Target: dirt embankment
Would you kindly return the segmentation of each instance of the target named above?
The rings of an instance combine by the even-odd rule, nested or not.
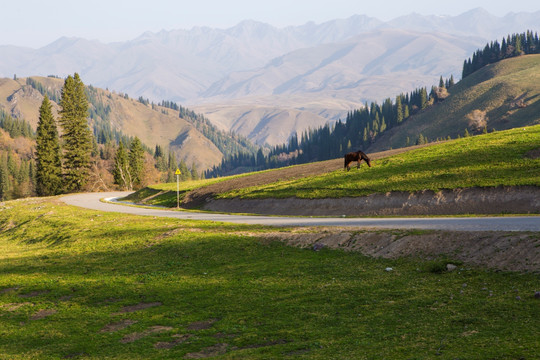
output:
[[[335,229],[299,229],[288,232],[278,232],[261,235],[268,241],[280,241],[292,246],[317,250],[324,248],[337,249],[348,251],[356,251],[368,256],[387,258],[395,258],[407,256],[418,257],[425,259],[434,259],[443,257],[456,261],[461,261],[467,264],[486,267],[497,270],[514,271],[540,272],[540,233],[492,232],[402,231],[382,231]]]
[[[236,189],[253,186],[268,184],[281,180],[289,180],[312,176],[320,175],[340,169],[343,169],[344,163],[344,159],[334,159],[325,161],[300,165],[292,167],[283,168],[278,171],[268,171],[245,176],[217,183],[190,191],[184,197],[182,201],[182,206],[190,209],[204,206],[213,199],[215,195]],[[428,146],[433,144],[421,145],[369,154],[370,159],[375,160],[423,147]],[[366,166],[363,162],[362,166]]]
[[[540,213],[540,188],[531,186],[515,187],[475,188],[434,191],[422,191],[413,193],[403,192],[394,192],[383,194],[373,194],[368,196],[333,199],[215,199],[215,195],[235,189],[272,183],[281,180],[288,180],[323,174],[343,168],[343,159],[336,159],[326,161],[301,165],[273,171],[258,173],[217,183],[188,192],[182,202],[184,208],[199,208],[212,211],[239,213],[249,213],[270,215],[325,216],[431,215],[482,214],[499,214],[503,213],[516,214]],[[417,146],[369,154],[370,159],[375,160],[433,144]],[[534,158],[539,155],[531,153],[527,155]]]
[[[521,214],[540,213],[540,188],[529,186],[517,187],[475,188],[444,190],[438,192],[424,191],[414,193],[394,192],[383,194],[374,194],[364,197],[332,199],[298,199],[294,198],[284,199],[210,199],[204,204],[203,209],[213,211],[247,213],[272,215],[323,216],[363,216],[416,215],[445,215],[468,214]]]

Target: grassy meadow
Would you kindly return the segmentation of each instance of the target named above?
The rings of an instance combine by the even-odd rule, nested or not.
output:
[[[540,158],[527,156],[529,152],[540,148],[540,125],[514,129],[458,139],[374,161],[370,169],[363,163],[360,170],[353,168],[349,172],[338,170],[322,176],[317,176],[288,181],[282,181],[262,186],[242,188],[220,195],[221,198],[285,198],[289,197],[306,198],[333,198],[363,196],[375,193],[384,193],[392,191],[414,192],[416,191],[479,187],[516,186],[540,186]]]
[[[277,230],[258,227],[121,215],[80,209],[63,204],[56,198],[11,201],[0,204],[0,359],[188,359],[193,358],[250,359],[304,358],[309,359],[534,359],[540,352],[540,302],[532,297],[540,288],[540,275],[489,271],[461,264],[455,272],[442,272],[436,261],[427,262],[417,259],[386,260],[369,258],[356,253],[325,249],[318,251],[288,247],[280,243],[258,238],[258,234]]]

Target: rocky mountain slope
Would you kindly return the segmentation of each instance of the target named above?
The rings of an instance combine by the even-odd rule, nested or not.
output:
[[[513,13],[498,18],[479,8],[457,16],[425,16],[413,14],[386,22],[360,15],[319,24],[311,23],[279,29],[270,25],[253,21],[246,21],[227,29],[197,27],[190,30],[174,30],[155,33],[148,32],[130,41],[108,44],[77,38],[62,38],[40,49],[0,46],[0,75],[5,77],[55,74],[62,77],[77,71],[88,84],[126,93],[136,98],[142,96],[154,101],[170,100],[192,105],[202,105],[198,109],[227,129],[237,130],[258,142],[281,143],[294,131],[302,131],[307,126],[315,127],[326,121],[335,121],[351,109],[305,105],[313,102],[347,101],[353,109],[367,100],[378,100],[421,86],[432,86],[440,75],[460,78],[462,60],[478,47],[509,33],[540,28],[540,13]],[[280,135],[271,136],[265,123],[270,118],[283,120],[272,126],[283,129]],[[215,108],[236,99],[239,108],[233,110],[229,107]],[[251,111],[255,105],[263,105],[267,110]]]

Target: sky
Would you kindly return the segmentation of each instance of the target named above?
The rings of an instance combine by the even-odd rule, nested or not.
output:
[[[157,32],[161,30],[190,29],[195,26],[205,26],[217,28],[229,28],[246,19],[264,22],[280,28],[292,25],[300,25],[310,21],[318,23],[340,18],[347,18],[353,15],[367,15],[385,21],[414,12],[424,15],[446,15],[455,16],[472,9],[480,7],[497,16],[503,16],[510,12],[540,12],[540,2],[536,0],[505,1],[499,0],[460,0],[444,1],[422,0],[417,1],[389,0],[201,0],[68,0],[14,0],[2,2],[0,9],[2,16],[0,23],[0,45],[12,45],[38,48],[46,45],[63,36],[98,40],[104,43],[131,40],[148,31]]]

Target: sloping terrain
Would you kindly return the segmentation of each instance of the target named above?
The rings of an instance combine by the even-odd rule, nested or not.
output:
[[[374,101],[415,88],[422,84],[433,84],[442,76],[447,77],[460,74],[463,59],[478,47],[478,40],[453,36],[442,33],[422,33],[391,29],[367,33],[341,42],[321,45],[294,51],[274,59],[263,67],[251,71],[235,72],[210,87],[202,96],[209,98],[238,98],[248,96],[306,94],[316,97],[340,98],[349,100]]]
[[[466,128],[471,133],[482,131],[483,127],[487,126],[488,131],[501,130],[531,125],[540,123],[540,55],[527,55],[509,59],[486,66],[462,80],[450,89],[450,96],[443,101],[428,109],[413,116],[398,126],[383,134],[369,150],[376,151],[405,145],[408,137],[412,143],[421,134],[431,140],[441,138],[463,136]],[[482,125],[475,129],[477,123]]]
[[[532,126],[451,141],[415,150],[401,149],[369,154],[373,161],[370,169],[365,165],[359,170],[343,171],[343,159],[338,159],[268,171],[233,178],[193,190],[184,196],[183,206],[216,211],[295,215],[401,215],[491,213],[540,213],[540,179],[538,175],[540,168],[540,126]]]
[[[207,118],[211,119],[212,123],[224,130],[229,130],[241,135],[260,145],[268,144],[273,145],[285,143],[290,137],[302,129],[315,128],[323,126],[329,121],[335,121],[346,118],[347,112],[360,108],[363,104],[341,99],[320,99],[315,97],[283,96],[274,96],[272,97],[251,98],[247,100],[231,100],[223,103],[195,106],[194,110],[200,113],[204,113]]]
[[[460,74],[463,59],[478,47],[478,39],[462,38],[441,33],[437,34],[419,33],[400,30],[388,29],[361,35],[339,43],[324,44],[295,51],[274,59],[263,67],[247,71],[235,72],[215,83],[203,93],[204,103],[197,106],[197,110],[216,123],[222,124],[260,144],[265,141],[272,145],[286,142],[291,134],[320,126],[327,122],[333,122],[346,117],[348,111],[362,107],[365,101],[378,101],[421,86],[436,84],[441,75],[449,78],[452,74],[456,77]],[[270,128],[266,125],[270,115],[272,122]],[[260,110],[260,103],[267,107]],[[309,105],[316,103],[322,104],[318,106]],[[336,105],[342,106],[340,112]]]
[[[294,166],[279,169],[260,172],[234,178],[192,190],[185,195],[182,203],[184,207],[189,208],[199,207],[218,195],[231,191],[253,186],[257,186],[274,183],[278,181],[285,181],[321,175],[329,173],[339,169],[343,169],[343,159],[335,159],[331,160]],[[375,153],[369,155],[372,160],[376,160],[393,155],[424,147],[429,145],[420,145],[415,147],[404,148]]]
[[[424,16],[415,14],[385,22],[370,17],[357,15],[320,24],[311,23],[279,29],[257,21],[246,21],[227,29],[197,27],[190,30],[175,30],[145,33],[130,41],[108,44],[77,38],[62,38],[40,49],[31,49],[1,45],[0,75],[5,77],[55,74],[62,77],[77,72],[88,82],[96,86],[126,93],[136,98],[142,96],[154,101],[171,100],[190,105],[212,105],[208,111],[202,108],[197,111],[210,115],[237,116],[226,130],[242,128],[242,134],[259,143],[267,140],[272,146],[286,141],[289,133],[306,131],[306,126],[316,127],[324,120],[332,122],[344,117],[348,107],[337,114],[334,108],[327,112],[304,106],[305,101],[283,103],[280,94],[290,98],[292,94],[311,97],[311,101],[326,102],[337,99],[355,103],[357,108],[367,100],[380,100],[422,86],[432,86],[441,75],[459,77],[463,59],[478,47],[513,32],[540,27],[538,13],[509,14],[503,17],[493,16],[480,8],[457,16]],[[282,135],[273,137],[266,134],[264,125],[243,127],[245,107],[258,104],[262,95],[269,106],[268,112],[281,113],[279,128],[286,127]],[[211,109],[227,100],[239,98],[244,102],[237,110],[218,112]],[[250,122],[266,118],[250,113]],[[304,121],[295,123],[299,110]],[[415,40],[403,33],[414,34]]]
[[[18,200],[0,203],[0,358],[13,360],[90,358],[95,359],[174,359],[216,358],[225,359],[278,359],[445,358],[475,358],[534,359],[540,350],[536,320],[540,314],[539,300],[535,298],[538,282],[539,233],[468,233],[352,229],[337,233],[321,228],[292,230],[222,223],[137,216],[80,209],[63,203],[57,197]],[[504,271],[486,271],[486,266]],[[449,262],[454,271],[447,271]]]
[[[139,137],[143,143],[152,148],[156,145],[160,145],[164,148],[174,151],[178,160],[183,160],[190,166],[194,161],[201,170],[209,168],[221,162],[223,155],[218,148],[189,122],[179,117],[179,112],[174,110],[154,105],[147,105],[133,99],[105,90],[93,88],[93,101],[100,106],[99,112],[93,104],[90,105],[107,124],[108,122],[113,130],[118,130],[126,135]],[[0,108],[15,117],[27,120],[36,129],[39,116],[39,108],[43,99],[43,95],[33,87],[26,84],[26,78],[15,79],[0,79]],[[59,96],[64,80],[50,77],[32,77],[30,78],[43,86],[47,93]],[[52,101],[55,116],[57,117],[59,106]]]

